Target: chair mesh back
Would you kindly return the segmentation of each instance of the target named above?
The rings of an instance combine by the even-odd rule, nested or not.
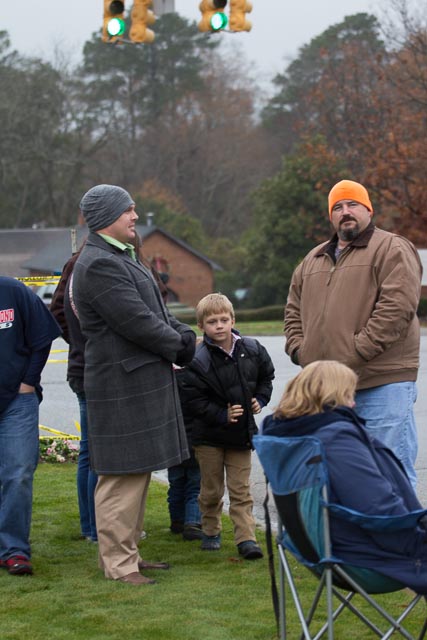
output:
[[[283,524],[283,528],[279,542],[287,549],[302,563],[318,575],[322,573],[322,561],[326,560],[341,564],[351,576],[357,580],[368,593],[384,593],[401,589],[405,586],[398,581],[381,575],[369,568],[353,567],[335,557],[330,558],[325,546],[324,535],[324,516],[322,494],[323,487],[329,488],[325,459],[321,442],[314,437],[288,438],[261,436],[254,436],[254,445],[272,490],[278,513]],[[363,522],[377,519],[355,512],[350,512],[347,519]],[[416,511],[403,517],[403,526],[408,518],[418,518],[424,511]],[[337,505],[328,505],[328,508],[334,507],[333,512],[342,513],[351,511]],[[348,588],[344,581],[334,576],[334,584]],[[386,531],[387,521],[383,526]]]
[[[319,554],[314,547],[301,518],[299,514],[298,499],[298,494],[292,494],[284,496],[280,496],[273,494],[278,513],[284,528],[280,542],[285,547],[291,549],[293,553],[302,559],[305,559],[314,564],[319,562]]]
[[[319,440],[310,437],[286,439],[272,436],[255,436],[254,441],[255,447],[271,487],[279,515],[285,529],[281,543],[293,553],[304,564],[316,563],[324,557],[323,518],[320,496],[323,487],[327,482],[327,476],[323,458],[322,446]]]

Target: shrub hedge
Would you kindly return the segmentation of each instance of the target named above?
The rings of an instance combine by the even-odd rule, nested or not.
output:
[[[273,305],[255,309],[236,309],[236,323],[255,321],[259,322],[266,321],[270,321],[283,320],[284,314],[284,305]],[[179,320],[188,324],[195,324],[196,322],[195,311],[190,312],[186,311],[180,314],[178,310],[175,314]],[[420,319],[427,320],[427,298],[421,298],[417,313]]]
[[[417,314],[418,315],[420,319],[427,320],[427,298],[421,298],[418,309]]]
[[[264,321],[268,321],[283,320],[284,314],[284,309],[283,305],[273,305],[255,309],[235,309],[236,323],[255,321],[259,322]],[[182,312],[172,310],[172,312],[180,321],[191,325],[196,323],[195,311],[190,312],[186,311]]]

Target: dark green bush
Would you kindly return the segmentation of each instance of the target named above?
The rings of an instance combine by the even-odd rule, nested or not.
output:
[[[283,321],[284,317],[284,305],[272,305],[263,307],[255,309],[240,309],[236,310],[236,322],[248,322],[252,321],[256,322],[267,321],[277,321],[275,320]]]
[[[187,324],[192,325],[196,324],[196,318],[195,311],[191,312],[182,312],[171,310],[171,312],[179,321]]]
[[[278,321],[276,320],[282,321],[284,318],[284,305],[272,305],[263,307],[255,309],[236,309],[236,323],[247,322]],[[195,312],[190,312],[186,311],[181,313],[178,311],[173,314],[182,322],[193,325],[196,323],[196,319]],[[417,313],[420,319],[427,320],[427,298],[421,298]]]
[[[418,309],[417,314],[420,319],[427,320],[427,298],[421,298],[420,301]]]
[[[284,316],[284,305],[272,305],[254,309],[238,309],[235,311],[236,315],[236,321],[237,323],[254,321],[255,322],[283,320]],[[196,319],[195,312],[181,312],[177,311],[171,311],[180,321],[189,324],[196,324]]]

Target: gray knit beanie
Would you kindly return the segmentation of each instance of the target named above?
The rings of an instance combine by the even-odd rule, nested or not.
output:
[[[123,214],[131,205],[135,204],[130,195],[126,190],[118,186],[102,184],[93,187],[85,193],[80,203],[80,208],[91,232],[103,229],[109,226]]]

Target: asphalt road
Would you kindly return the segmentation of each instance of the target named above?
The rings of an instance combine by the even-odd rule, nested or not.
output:
[[[78,434],[74,421],[79,421],[78,403],[75,396],[70,389],[66,381],[66,364],[62,362],[48,362],[43,372],[42,381],[44,389],[44,398],[40,410],[40,424],[70,434]],[[423,505],[427,505],[427,363],[427,330],[423,329],[421,341],[421,364],[418,382],[418,397],[415,409],[419,440],[419,449],[416,467],[418,478],[418,491],[420,500]],[[258,337],[259,341],[267,348],[275,364],[276,372],[271,402],[257,418],[259,422],[264,415],[268,415],[277,403],[287,381],[299,371],[299,367],[293,365],[284,352],[284,337]],[[255,514],[259,522],[263,524],[264,518],[262,504],[265,494],[265,485],[264,476],[256,455],[253,453],[252,489],[255,501]],[[67,358],[67,344],[61,339],[57,339],[54,343],[52,349],[66,351],[61,353],[51,353],[50,360],[62,360]],[[158,472],[157,477],[162,480],[166,479],[166,472]],[[45,436],[50,433],[42,431]],[[275,519],[273,508],[272,518]]]

